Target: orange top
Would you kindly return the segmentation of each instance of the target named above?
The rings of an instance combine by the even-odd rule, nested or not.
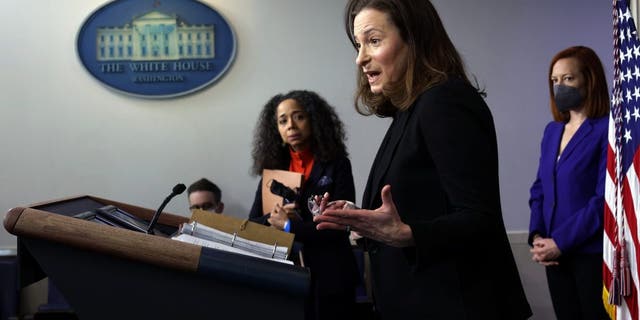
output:
[[[289,149],[291,158],[289,169],[289,171],[300,173],[303,175],[303,180],[309,177],[310,174],[313,167],[314,161],[314,157],[310,149],[303,150],[299,152]]]

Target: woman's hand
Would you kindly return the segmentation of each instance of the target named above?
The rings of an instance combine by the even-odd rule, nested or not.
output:
[[[559,264],[557,260],[560,256],[561,252],[552,238],[548,238],[536,237],[533,241],[533,247],[529,250],[532,254],[532,260],[541,264],[545,266],[557,265]]]
[[[308,202],[309,210],[314,216],[321,214],[325,209],[327,206],[329,198],[329,194],[330,193],[326,192],[321,196],[317,195],[311,197]]]
[[[283,230],[285,224],[288,219],[295,220],[301,220],[300,216],[297,212],[297,208],[295,203],[291,203],[284,205],[276,204],[274,208],[271,212],[270,216],[267,221],[274,227],[280,230]]]
[[[335,201],[326,207],[322,215],[314,217],[314,221],[318,223],[317,230],[332,229],[350,231],[355,231],[358,235],[376,240],[391,246],[398,247],[405,247],[414,245],[413,235],[410,226],[402,222],[392,198],[390,185],[385,185],[381,191],[382,205],[378,208],[374,210],[350,209],[342,209],[346,201]]]

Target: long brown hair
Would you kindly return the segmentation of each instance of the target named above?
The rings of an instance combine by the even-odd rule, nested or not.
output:
[[[419,94],[451,77],[455,77],[463,79],[469,83],[462,59],[451,41],[434,6],[429,1],[423,0],[351,0],[346,4],[344,21],[346,32],[353,46],[357,49],[353,28],[354,19],[358,13],[367,8],[374,9],[387,14],[389,19],[398,29],[401,37],[408,47],[407,71],[401,80],[387,87],[383,88],[384,94],[376,94],[372,93],[365,74],[360,69],[358,73],[357,86],[355,98],[355,108],[358,113],[365,115],[391,116],[398,110],[404,110],[410,107]]]
[[[574,58],[580,64],[580,71],[583,75],[585,79],[586,96],[584,102],[584,110],[588,118],[595,118],[602,117],[608,114],[610,109],[609,101],[609,92],[603,66],[596,53],[590,48],[583,46],[574,46],[565,49],[557,53],[552,59],[549,67],[548,82],[550,97],[550,106],[551,112],[555,121],[568,122],[570,116],[569,112],[560,112],[557,108],[554,97],[553,83],[551,79],[553,68],[558,60],[568,58]]]

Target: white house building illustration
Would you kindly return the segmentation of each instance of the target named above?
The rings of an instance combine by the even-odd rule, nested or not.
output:
[[[130,24],[119,27],[105,27],[97,28],[96,41],[96,57],[98,61],[113,61],[128,60],[137,61],[160,60],[200,59],[209,59],[214,58],[215,54],[214,40],[215,36],[213,25],[188,25],[175,15],[171,16],[157,11],[152,11],[133,19]]]

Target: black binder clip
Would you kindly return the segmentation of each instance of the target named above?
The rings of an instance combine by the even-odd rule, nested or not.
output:
[[[277,240],[274,244],[271,258],[274,258],[275,256],[275,255],[277,248]]]

